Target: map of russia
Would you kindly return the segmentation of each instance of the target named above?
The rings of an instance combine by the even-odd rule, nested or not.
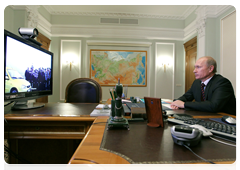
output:
[[[146,60],[147,52],[145,51],[99,51],[95,50],[97,51],[91,51],[91,61],[90,72],[91,78],[97,81],[102,85],[116,85],[118,81],[119,77],[121,82],[124,85],[135,85],[146,86]]]

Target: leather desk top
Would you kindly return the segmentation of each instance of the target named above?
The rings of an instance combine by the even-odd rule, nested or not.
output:
[[[159,163],[163,164],[184,163],[189,163],[204,162],[196,156],[186,148],[178,145],[173,142],[170,130],[173,124],[165,122],[164,124],[164,128],[156,128],[148,127],[146,122],[129,122],[130,130],[122,129],[115,129],[105,130],[100,149],[103,150],[114,153],[124,158],[131,163],[137,164],[138,163],[152,163],[156,164]],[[200,156],[210,161],[216,162],[219,161],[236,161],[236,147],[229,146],[216,142],[209,138],[202,138],[201,142],[197,146],[191,147],[194,152]]]
[[[4,116],[5,116],[5,118],[15,117],[19,118],[20,117],[66,117],[83,117],[90,116],[90,113],[95,109],[98,104],[99,103],[46,103],[45,106],[37,109],[19,110],[14,110],[8,109],[10,110],[3,110],[6,112]]]

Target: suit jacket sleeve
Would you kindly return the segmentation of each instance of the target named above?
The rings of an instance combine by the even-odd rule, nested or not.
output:
[[[178,100],[180,100],[184,102],[192,102],[193,100],[197,101],[201,101],[201,91],[199,91],[200,89],[200,85],[201,81],[197,80],[195,80],[192,85],[191,87],[184,95],[177,99]]]
[[[233,106],[228,106],[229,101],[232,101],[233,96],[235,98],[233,89],[231,83],[228,79],[224,78],[222,76],[220,77],[212,77],[215,79],[210,80],[210,81],[205,90],[206,101],[201,101],[201,93],[199,89],[200,89],[200,82],[195,81],[189,91],[181,97],[178,99],[185,102],[185,105],[184,105],[186,109],[198,110],[208,112],[222,112],[227,109],[225,108],[227,107],[231,107]],[[192,98],[194,98],[196,102],[192,102]],[[200,99],[199,97],[200,94]]]

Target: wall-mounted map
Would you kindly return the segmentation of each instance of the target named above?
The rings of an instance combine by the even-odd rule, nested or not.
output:
[[[100,85],[105,86],[114,86],[118,83],[118,78],[120,78],[120,83],[124,85],[133,86],[147,86],[147,51],[132,51],[128,50],[124,51],[114,50],[108,51],[110,50],[90,50],[90,78],[91,78],[97,81]]]

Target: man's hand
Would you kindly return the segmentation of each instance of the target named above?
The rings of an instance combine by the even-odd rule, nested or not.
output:
[[[186,104],[184,102],[180,100],[175,100],[177,101],[172,102],[170,106],[171,106],[172,109],[175,109],[184,108],[184,104]]]

